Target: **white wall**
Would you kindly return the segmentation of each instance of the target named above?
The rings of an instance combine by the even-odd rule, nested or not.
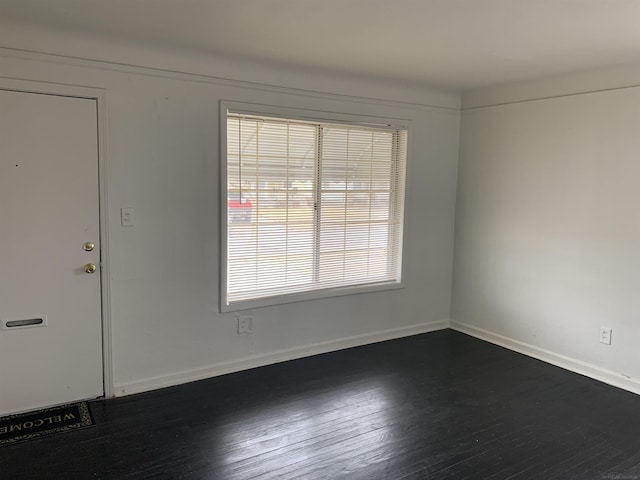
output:
[[[640,87],[628,87],[638,78],[624,78],[603,74],[574,79],[574,91],[606,88],[606,84],[628,88],[571,95],[568,82],[544,82],[498,88],[467,95],[462,118],[456,226],[452,313],[453,327],[640,393],[640,189]],[[613,343],[609,347],[598,342],[600,326],[613,327]],[[554,98],[533,98],[570,94]]]
[[[445,92],[411,88],[290,70],[278,87],[263,87],[255,82],[276,82],[276,69],[211,58],[182,56],[115,46],[39,33],[29,37],[11,36],[0,32],[0,44],[11,48],[0,49],[0,76],[105,89],[107,93],[107,160],[111,309],[113,348],[113,374],[116,394],[130,393],[307,354],[445,327],[449,318],[455,194],[459,131],[459,97]],[[411,120],[415,135],[410,139],[412,150],[409,190],[406,289],[342,297],[253,310],[254,334],[237,336],[232,314],[218,314],[219,186],[219,101],[223,99]],[[122,206],[135,207],[136,227],[120,227],[119,211]],[[25,50],[64,54],[57,56],[15,50],[23,45]],[[152,63],[153,70],[122,65]],[[224,76],[252,83],[226,81]]]

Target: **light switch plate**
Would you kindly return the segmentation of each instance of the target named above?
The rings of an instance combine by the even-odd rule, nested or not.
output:
[[[134,209],[130,207],[124,207],[122,208],[121,209],[121,225],[124,226],[134,226],[135,224],[134,213]]]

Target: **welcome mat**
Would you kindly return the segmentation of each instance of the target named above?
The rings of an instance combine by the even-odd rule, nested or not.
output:
[[[63,432],[94,426],[94,421],[86,402],[79,402],[25,413],[0,417],[0,446],[11,444]]]

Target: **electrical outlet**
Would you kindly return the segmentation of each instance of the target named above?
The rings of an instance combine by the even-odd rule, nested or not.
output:
[[[611,345],[611,343],[612,329],[607,327],[601,327],[600,334],[600,343],[602,343],[607,345]]]
[[[253,317],[251,316],[239,314],[234,314],[237,322],[237,330],[238,334],[247,334],[252,333],[253,329]]]

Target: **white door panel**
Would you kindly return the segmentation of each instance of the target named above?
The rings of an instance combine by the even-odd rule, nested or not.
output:
[[[96,104],[95,100],[0,90],[0,323],[0,414],[26,410],[103,395],[100,269],[93,274],[84,273],[83,266],[90,263],[100,266],[99,239],[97,128]],[[6,321],[29,319],[44,318],[42,326],[6,328]],[[96,245],[92,252],[83,251],[85,241]]]

